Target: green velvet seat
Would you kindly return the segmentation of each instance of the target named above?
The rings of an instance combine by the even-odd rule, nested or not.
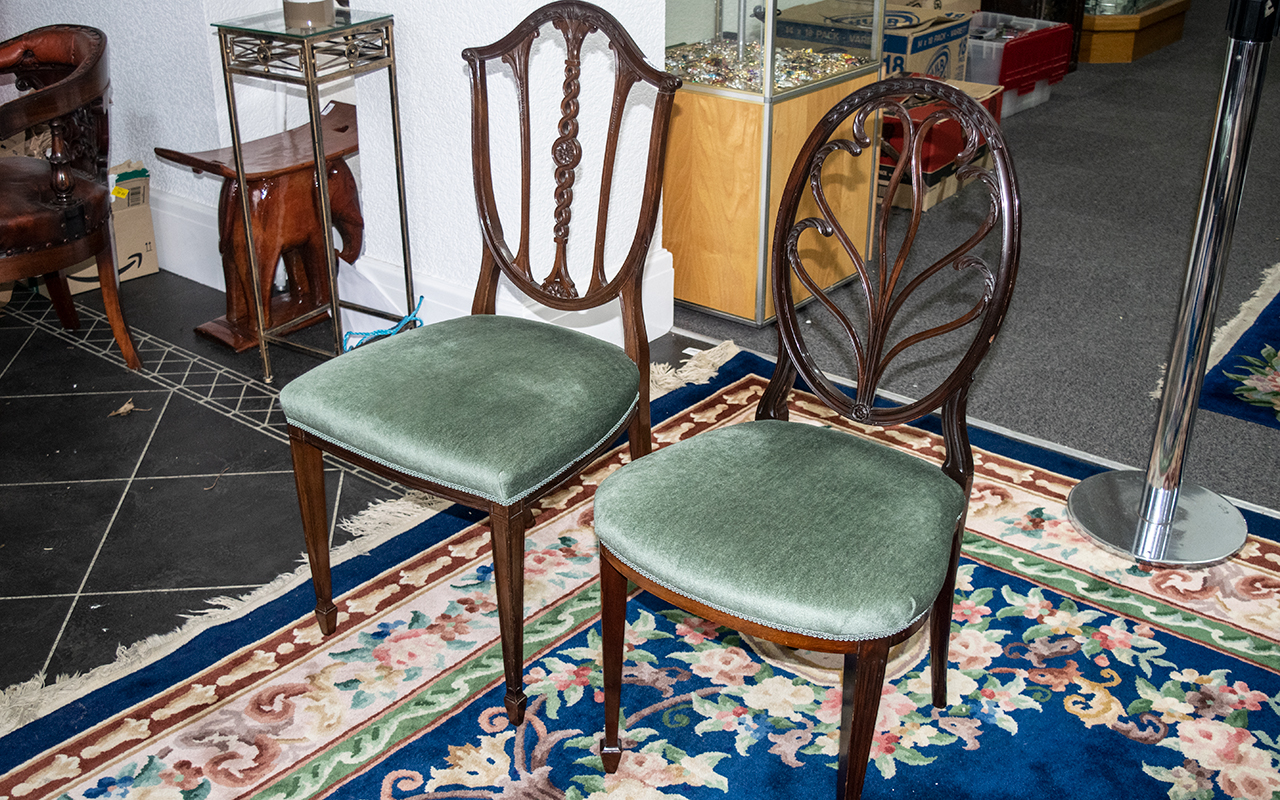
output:
[[[543,510],[545,499],[615,445],[624,433],[632,460],[650,453],[649,346],[641,298],[645,267],[659,212],[668,130],[679,79],[652,67],[625,29],[607,12],[589,3],[561,0],[535,9],[497,42],[463,50],[471,87],[470,149],[479,238],[467,245],[469,231],[437,230],[424,220],[431,235],[463,243],[457,259],[479,261],[471,316],[439,321],[354,349],[289,382],[279,396],[288,424],[295,479],[316,600],[315,619],[325,635],[336,631],[339,616],[331,585],[324,457],[338,458],[405,486],[459,503],[487,514],[505,685],[504,704],[511,724],[520,725],[528,701],[523,689],[524,550],[526,532]],[[549,322],[497,315],[500,284],[510,290],[526,308],[550,309],[573,325],[583,312],[612,311],[620,323],[621,346]],[[512,89],[515,102],[497,104],[504,114],[491,114],[487,73],[496,68],[505,98]],[[532,91],[530,75],[564,74],[560,92]],[[584,41],[589,51],[611,54],[584,67]],[[498,127],[502,153],[491,153],[490,127]],[[579,92],[588,79],[605,91]],[[508,192],[500,204],[495,184]]]
[[[893,635],[926,614],[941,588],[950,555],[952,534],[966,507],[962,489],[931,463],[836,430],[767,419],[711,431],[658,451],[616,472],[599,487],[595,500],[595,532],[616,558],[651,580],[697,602],[779,630],[832,640],[861,640]]]
[[[842,702],[835,794],[839,800],[859,799],[874,738],[889,650],[927,627],[933,705],[945,708],[953,598],[974,467],[964,415],[975,372],[998,333],[1008,307],[1019,261],[1020,207],[1012,164],[997,122],[965,92],[932,79],[890,78],[852,92],[821,117],[799,153],[781,195],[770,261],[779,339],[778,362],[751,421],[705,431],[624,465],[600,483],[594,499],[594,525],[600,542],[604,734],[599,751],[606,772],[617,772],[630,752],[622,748],[623,690],[629,582],[702,619],[782,646],[843,655]],[[941,464],[838,427],[792,422],[793,390],[800,380],[828,415],[883,429],[935,414],[941,418]],[[974,233],[957,242],[952,229],[931,237],[921,170],[924,155],[953,159]],[[868,259],[858,250],[867,208],[850,200],[849,176],[881,175]],[[912,388],[918,398],[895,405],[876,404],[877,390],[905,362]],[[818,281],[852,270],[843,286],[826,290]],[[797,311],[797,286],[806,289],[803,321]],[[948,136],[929,137],[935,126],[950,128]],[[938,151],[944,139],[958,147],[954,153]],[[883,148],[872,146],[877,123]]]
[[[309,371],[283,388],[279,399],[290,424],[404,474],[504,504],[514,503],[543,487],[571,465],[619,436],[638,402],[639,369],[621,348],[576,331],[520,318],[482,315],[458,318],[400,334],[360,348]]]

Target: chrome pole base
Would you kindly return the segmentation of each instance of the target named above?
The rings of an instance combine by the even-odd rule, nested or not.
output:
[[[1106,549],[1144,564],[1173,567],[1207,567],[1228,559],[1242,548],[1247,538],[1247,525],[1240,511],[1218,494],[1199,486],[1184,483],[1180,488],[1173,518],[1163,535],[1140,541],[1139,532],[1145,527],[1139,517],[1145,486],[1145,474],[1138,471],[1110,471],[1093,476],[1079,483],[1069,494],[1067,508],[1071,523]]]

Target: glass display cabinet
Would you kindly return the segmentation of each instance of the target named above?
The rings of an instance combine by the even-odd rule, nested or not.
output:
[[[683,79],[671,125],[664,185],[663,244],[675,258],[675,295],[678,302],[760,326],[775,318],[768,285],[769,257],[776,208],[795,156],[815,124],[839,99],[880,77],[884,0],[768,0],[762,4],[740,0],[667,0],[665,69]],[[857,245],[866,248],[875,191],[875,158],[859,158],[836,167],[849,172],[839,182],[843,190],[836,202],[848,203],[845,218],[866,218],[866,228],[848,231]],[[832,270],[821,279],[824,289],[852,276],[845,259],[832,259]],[[816,16],[839,22],[840,36],[829,36],[831,29],[802,22]]]

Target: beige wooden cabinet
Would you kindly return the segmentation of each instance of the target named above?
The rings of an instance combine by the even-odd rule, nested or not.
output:
[[[739,16],[743,4],[671,0],[668,6],[667,70],[684,78],[684,87],[678,92],[669,135],[663,206],[663,246],[674,255],[676,301],[760,326],[775,317],[769,281],[769,260],[777,205],[799,148],[822,115],[844,96],[876,80],[880,75],[883,9],[880,0],[850,1],[851,15],[866,21],[865,47],[827,47],[774,38],[773,27],[762,22],[798,3],[774,0],[763,14]],[[865,255],[874,203],[876,157],[855,159],[838,153],[827,162],[828,175],[842,175],[829,199],[841,220],[855,220],[845,233]],[[813,276],[824,289],[852,277],[853,266],[834,240],[810,239],[831,253],[825,273]],[[760,76],[773,73],[776,79],[761,86]],[[811,199],[807,211],[817,213]]]

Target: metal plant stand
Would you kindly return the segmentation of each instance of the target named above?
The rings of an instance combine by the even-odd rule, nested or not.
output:
[[[1230,41],[1217,113],[1217,123],[1206,166],[1198,217],[1148,471],[1113,471],[1095,475],[1078,484],[1068,496],[1068,511],[1073,524],[1105,547],[1144,564],[1193,567],[1213,565],[1234,555],[1245,543],[1248,528],[1241,513],[1224,498],[1200,486],[1181,486],[1181,473],[1203,383],[1220,286],[1229,251],[1270,44],[1280,20],[1273,0],[1233,0],[1228,21]]]
[[[257,330],[265,382],[273,382],[268,344],[274,342],[326,356],[342,353],[343,332],[339,310],[346,308],[398,322],[402,316],[339,299],[329,189],[324,166],[326,162],[319,94],[320,86],[338,79],[387,69],[406,292],[406,314],[413,314],[414,304],[393,37],[393,15],[338,7],[333,25],[303,29],[286,27],[282,8],[271,12],[215,23],[219,37],[238,185],[247,187],[235,96],[233,76],[238,75],[305,87],[308,105],[330,287],[330,304],[279,326],[264,328],[264,307],[271,299],[263,297],[258,278],[260,269],[275,269],[275,265],[258,265],[253,241],[249,192],[240,192],[256,316]],[[299,328],[299,321],[327,313],[331,316],[334,342],[332,350],[323,350],[287,340],[280,335],[285,329]]]

